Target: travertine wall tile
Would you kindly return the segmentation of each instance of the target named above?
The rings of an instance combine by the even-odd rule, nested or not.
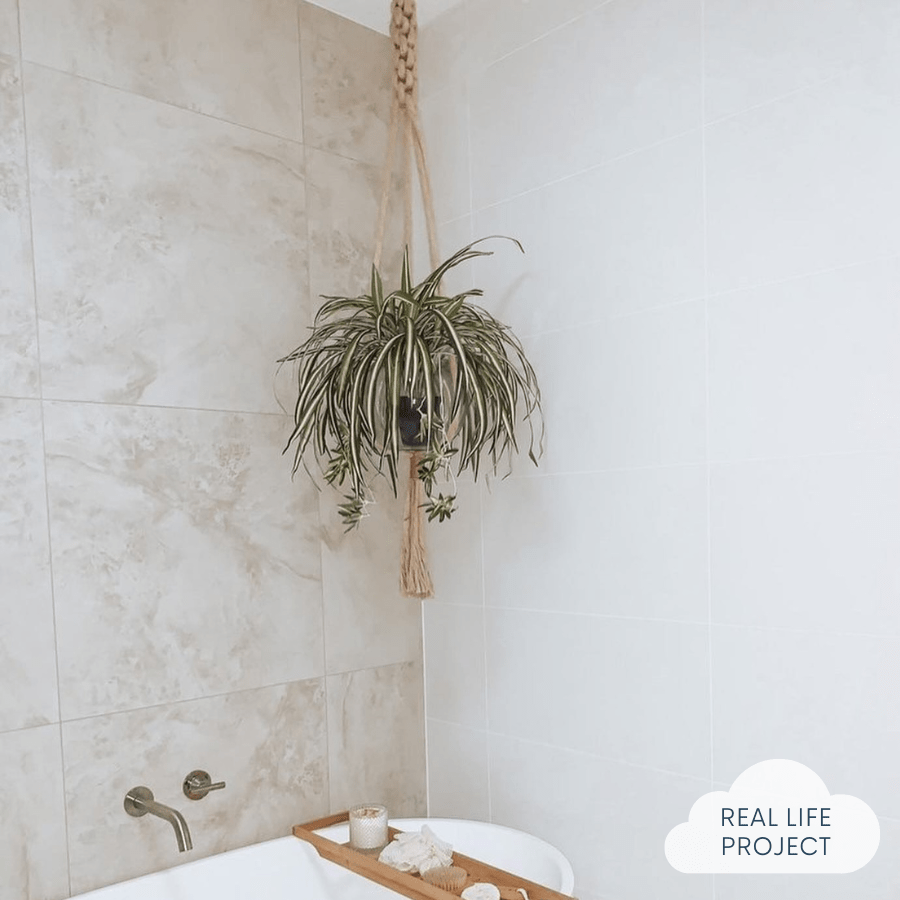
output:
[[[0,53],[10,54],[15,56],[19,55],[19,40],[17,0],[0,0]]]
[[[367,516],[355,530],[347,533],[337,511],[337,504],[343,501],[340,494],[326,486],[320,495],[320,514],[323,525],[322,540],[322,571],[325,606],[324,612],[327,670],[329,674],[421,659],[422,650],[420,601],[400,596],[399,580],[402,513],[402,500],[394,498],[387,484],[377,484],[377,501],[369,507]],[[398,489],[405,490],[405,482],[401,481]]]
[[[360,802],[380,802],[386,804],[392,817],[424,815],[426,799],[423,708],[421,663],[413,662],[331,676],[326,679],[328,712],[329,754],[331,783],[330,800],[332,810],[341,810]]]
[[[40,405],[36,400],[0,400],[0,574],[0,707],[0,732],[58,721],[58,710],[53,615],[50,573]]]
[[[21,10],[24,59],[283,137],[299,140],[302,134],[297,23],[294,0],[262,0],[250,4],[235,0],[195,0],[173,3],[166,0],[133,0],[126,5],[113,0],[21,0]]]
[[[337,793],[355,794],[372,784],[397,813],[425,811],[420,604],[398,597],[399,506],[381,508],[373,544],[322,532],[316,489],[280,455],[291,426],[275,396],[291,409],[294,390],[287,366],[274,388],[275,360],[301,341],[319,301],[309,299],[308,242],[311,231],[320,291],[356,291],[368,283],[380,189],[379,164],[389,98],[375,74],[389,57],[387,40],[334,16],[306,13],[312,129],[334,153],[316,151],[316,221],[307,229],[298,18],[295,0],[237,3],[88,0],[22,0],[27,62],[21,72],[17,0],[0,2],[0,527],[0,900],[49,900],[289,832],[291,825],[325,814],[331,803],[325,701],[325,639],[329,640],[328,672],[415,661],[335,681],[349,716],[335,725]],[[125,792],[140,783],[186,814],[196,849],[180,856],[170,827],[154,818],[130,819],[121,808]],[[194,804],[181,795],[182,778],[197,766],[228,782],[226,791]],[[384,269],[394,281],[399,270],[401,204],[391,203]],[[333,577],[322,584],[322,544]]]
[[[328,802],[324,684],[317,679],[68,723],[63,726],[66,767],[66,795],[71,847],[72,890],[77,893],[244,845],[289,834],[292,825],[326,814]],[[126,792],[139,784],[150,788],[158,800],[181,810],[191,831],[194,850],[179,854],[172,827],[155,817],[131,818],[121,808]],[[198,801],[189,801],[182,793],[183,778],[195,768],[205,769],[216,780],[225,780],[226,788]]]
[[[386,153],[391,96],[391,57],[388,43],[384,36],[315,5],[299,0],[299,19],[303,91],[304,141],[308,146],[380,166]],[[384,8],[386,19],[391,11],[386,2]]]
[[[59,725],[54,725],[0,734],[0,874],[0,900],[57,900],[69,896],[61,755]]]
[[[382,189],[380,168],[328,153],[307,149],[310,293],[314,307],[321,304],[320,295],[339,295],[356,296],[368,289],[375,246],[376,225]],[[381,269],[386,286],[399,275],[402,252],[402,200],[395,199],[390,206]]]
[[[45,411],[63,717],[67,719],[312,677],[323,670],[319,536],[314,487],[305,483],[289,484],[287,464],[279,456],[288,423],[278,417],[81,404],[53,403]]]
[[[306,277],[303,158],[300,146],[34,66],[28,66],[26,80],[44,392],[45,397],[257,411],[279,411],[271,389],[276,357],[283,352],[283,334],[302,328]]]
[[[0,394],[27,397],[38,396],[38,362],[33,280],[28,181],[25,152],[25,136],[20,65],[17,58],[0,54]],[[0,43],[8,39],[7,27],[15,27],[15,7],[13,3],[11,12],[0,3]]]

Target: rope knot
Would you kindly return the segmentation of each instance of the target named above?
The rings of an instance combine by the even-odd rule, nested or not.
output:
[[[405,107],[415,95],[417,84],[417,21],[415,0],[392,0],[391,23],[391,36],[394,50],[393,57],[393,83],[394,91],[401,107]]]

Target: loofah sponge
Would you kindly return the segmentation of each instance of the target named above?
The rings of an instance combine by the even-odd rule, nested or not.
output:
[[[462,900],[500,900],[501,894],[499,889],[495,885],[481,882],[472,885],[462,892]]]

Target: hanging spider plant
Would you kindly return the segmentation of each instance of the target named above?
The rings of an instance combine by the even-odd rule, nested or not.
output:
[[[518,451],[517,424],[524,418],[530,429],[528,455],[536,465],[543,431],[536,437],[534,419],[540,420],[540,393],[535,374],[520,343],[508,327],[470,300],[484,295],[478,288],[448,298],[440,292],[444,275],[461,263],[493,253],[475,248],[479,240],[453,254],[417,286],[411,283],[408,250],[404,257],[399,290],[386,294],[380,274],[373,265],[370,291],[358,297],[325,297],[307,340],[280,361],[297,363],[298,393],[294,411],[295,426],[284,451],[294,448],[293,474],[305,463],[311,449],[327,483],[344,491],[344,501],[338,508],[348,530],[358,524],[372,495],[370,485],[374,477],[387,476],[396,495],[400,453],[406,449],[418,453],[416,472],[425,489],[427,518],[443,521],[454,512],[455,492],[434,492],[441,480],[470,469],[476,480],[485,462],[495,473],[502,459]]]

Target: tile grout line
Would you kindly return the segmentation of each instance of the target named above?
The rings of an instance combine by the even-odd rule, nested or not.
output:
[[[669,770],[658,767],[594,753],[590,751],[566,746],[561,744],[554,744],[519,735],[498,731],[488,731],[490,735],[528,745],[573,754],[593,760],[609,763],[643,771],[649,771],[668,776],[699,782],[705,786],[710,783],[707,777]],[[432,721],[458,728],[474,733],[482,733],[480,729],[470,726],[432,716]]]
[[[66,758],[63,734],[60,663],[59,658],[59,633],[53,562],[53,549],[50,506],[42,358],[36,268],[36,255],[30,151],[28,136],[28,121],[25,86],[25,65],[23,51],[21,12],[17,2],[16,7],[19,46],[19,62],[20,94],[22,106],[23,140],[27,196],[35,333],[35,351],[37,360],[38,396],[40,407],[41,437],[42,442],[41,453],[43,472],[47,540],[48,570],[53,628],[53,637],[59,743],[66,860],[66,874],[68,895],[72,895],[71,854],[71,841],[68,818],[68,803],[66,781]]]
[[[641,154],[685,138],[701,131],[704,126],[700,124],[676,133],[598,161],[589,165],[539,184],[521,190],[502,198],[477,207],[473,207],[474,211],[481,212],[489,211],[527,196],[594,172]]]
[[[491,772],[491,753],[488,679],[488,640],[487,625],[488,609],[486,601],[486,568],[484,514],[484,491],[479,489],[479,543],[481,570],[481,586],[482,602],[481,606],[483,653],[483,686],[485,710],[484,719],[484,731],[486,743],[486,770],[488,813],[488,821],[493,823],[493,806]]]
[[[471,78],[467,65],[467,70],[463,80],[464,90],[464,102],[466,122],[466,154],[468,185],[468,202],[469,234],[470,240],[474,240],[475,226],[474,175],[473,138],[471,100]],[[467,46],[471,45],[470,35],[471,31],[470,25],[472,16],[471,0],[464,0],[464,26]]]
[[[290,416],[290,412],[274,412],[175,405],[139,403],[133,403],[75,398],[37,397],[20,397],[0,395],[0,399],[27,400],[38,400],[50,404],[89,405],[132,410],[163,410],[175,412],[206,413],[241,416],[263,416],[283,419]]]
[[[853,67],[848,68],[834,73],[821,79],[810,82],[799,87],[751,105],[706,121],[705,117],[706,111],[704,107],[704,127],[715,126],[739,117],[759,110],[793,97],[822,87],[833,81],[847,76],[848,72],[852,71]]]
[[[510,606],[495,606],[484,607],[496,614],[514,613],[519,614],[538,615],[612,622],[631,622],[658,625],[678,626],[688,628],[727,628],[735,630],[756,631],[780,634],[790,634],[822,638],[847,638],[883,641],[900,641],[900,632],[890,633],[867,631],[852,631],[836,629],[820,629],[816,630],[767,624],[718,621],[713,617],[709,622],[706,618],[700,620],[664,618],[649,616],[636,616],[534,607]],[[463,604],[447,601],[439,605],[461,609],[475,610],[482,608],[474,604]]]
[[[850,262],[808,270],[725,289],[709,292],[707,299],[720,302],[741,294],[789,284],[793,282],[846,271],[851,269],[872,266],[900,260],[900,253],[889,253],[861,259]]]
[[[45,63],[23,59],[22,64],[36,67],[60,75],[153,103],[159,104],[167,108],[194,115],[235,128],[332,156],[373,168],[373,163],[366,159],[346,155],[325,146],[318,146],[314,144],[307,144],[304,133],[305,125],[302,115],[303,103],[301,93],[301,138],[294,138],[257,128],[249,125],[156,97],[113,84],[81,74],[57,68]]]
[[[701,185],[704,314],[704,352],[705,424],[704,443],[705,447],[706,533],[707,653],[707,694],[709,734],[709,789],[713,792],[715,767],[714,752],[715,742],[713,669],[712,550],[711,485],[713,468],[710,464],[711,434],[710,335],[709,266],[709,230],[706,111],[707,106],[706,85],[706,0],[700,0],[700,61],[701,151]],[[717,898],[716,877],[713,873],[711,884],[712,900]]]
[[[420,604],[421,616],[422,670],[424,746],[425,760],[425,802],[426,816],[431,817],[431,793],[429,745],[427,673],[427,655],[425,651],[426,641],[426,606],[424,602]]]
[[[328,812],[332,813],[332,780],[329,723],[329,705],[327,645],[326,634],[325,594],[324,525],[322,518],[321,492],[316,493],[316,518],[318,525],[318,551],[320,566],[319,593],[322,634],[322,669],[323,715],[325,750],[325,765],[327,785],[326,795]],[[307,119],[304,90],[302,35],[300,3],[295,8],[295,21],[297,29],[297,48],[299,71],[299,90],[301,125],[301,137],[303,148],[304,187],[305,191],[309,190],[308,170],[309,166],[308,146],[306,142]],[[305,267],[306,275],[306,294],[307,312],[311,312],[312,292],[311,266],[307,263]],[[307,251],[310,244],[310,221],[308,201],[305,200],[304,217]]]
[[[739,295],[790,284],[794,282],[847,271],[853,269],[879,265],[900,260],[900,253],[889,253],[832,266],[824,267],[715,291],[707,291],[702,295],[658,303],[638,309],[620,313],[612,313],[600,318],[588,319],[573,325],[521,333],[523,340],[532,340],[562,334],[587,328],[594,328],[650,314],[659,313],[697,303],[721,303]],[[705,157],[705,129],[701,129],[704,133],[703,137]],[[545,185],[533,190],[538,191],[549,185]]]
[[[614,0],[595,0],[594,6],[554,26],[522,44],[515,47],[483,66],[480,71],[485,72],[497,64],[538,43],[551,35],[568,27],[594,13],[598,10],[616,1]]]
[[[702,294],[691,297],[663,302],[642,308],[620,313],[612,313],[602,317],[583,320],[575,324],[554,328],[543,329],[535,331],[522,331],[521,336],[523,341],[534,340],[583,330],[587,328],[596,328],[633,319],[638,317],[660,313],[675,309],[679,309],[694,304],[700,304],[706,301],[707,297]]]
[[[508,477],[508,482],[527,481],[538,481],[550,478],[580,478],[584,477],[647,472],[660,472],[683,469],[697,469],[708,465],[711,469],[777,463],[794,463],[817,460],[830,460],[859,458],[866,459],[900,456],[900,446],[893,448],[861,450],[832,451],[794,455],[779,455],[726,459],[711,459],[706,463],[699,459],[695,461],[667,463],[655,463],[631,466],[608,466],[594,469],[578,470],[573,469],[537,473],[525,475],[513,474]]]
[[[45,723],[27,727],[35,728],[58,724],[67,724],[164,708],[225,698],[230,696],[287,687],[293,685],[320,681],[324,683],[327,678],[346,675],[352,675],[377,669],[392,668],[418,662],[416,659],[407,659],[370,666],[365,666],[328,673],[316,674],[305,677],[240,688],[235,688],[189,697],[152,703],[144,705],[110,710],[65,718],[61,716],[59,722]],[[27,729],[10,729],[8,733]]]
[[[25,64],[90,84],[95,85],[133,97],[137,97],[152,103],[160,104],[168,108],[191,114],[277,140],[293,144],[302,145],[302,140],[270,132],[186,106],[182,106],[178,104],[119,86],[82,74],[58,68],[48,64],[32,60],[26,60],[22,57],[23,68]]]
[[[489,729],[488,659],[486,585],[485,566],[484,489],[478,487],[478,505],[479,544],[481,585],[482,651],[483,668],[482,685],[484,700],[484,731],[485,745],[487,818],[488,822],[493,822],[493,803],[491,773],[491,743]],[[466,116],[466,146],[468,181],[469,229],[470,239],[474,239],[475,227],[475,206],[473,136],[472,117],[472,95],[470,75],[467,71],[464,81],[464,101]],[[464,0],[464,26],[467,46],[471,46],[472,0]]]

